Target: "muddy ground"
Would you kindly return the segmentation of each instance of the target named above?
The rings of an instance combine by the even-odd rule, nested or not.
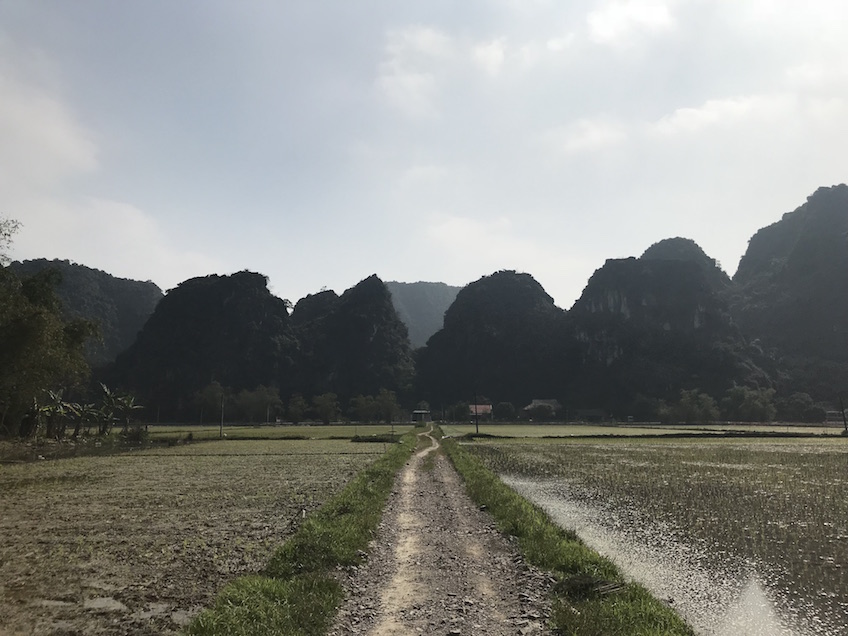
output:
[[[0,466],[0,635],[146,635],[175,633],[214,598],[217,591],[231,578],[262,569],[274,548],[285,540],[304,510],[313,510],[343,486],[351,476],[383,452],[383,444],[353,444],[337,441],[225,441],[147,452]]]

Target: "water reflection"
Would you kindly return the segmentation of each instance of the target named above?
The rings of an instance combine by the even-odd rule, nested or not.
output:
[[[740,559],[728,552],[704,549],[680,541],[659,519],[647,524],[638,522],[631,511],[606,505],[600,501],[579,501],[569,496],[569,485],[562,480],[540,480],[503,476],[504,481],[521,494],[546,510],[557,523],[576,532],[589,545],[615,562],[627,576],[641,583],[659,598],[667,600],[691,624],[698,634],[713,636],[821,636],[847,633],[844,625],[805,624],[789,600],[767,587],[770,574],[762,565]]]
[[[796,633],[784,624],[776,612],[775,607],[758,580],[755,576],[751,576],[736,600],[728,609],[720,625],[714,633],[720,636],[740,635],[755,636],[767,636]]]

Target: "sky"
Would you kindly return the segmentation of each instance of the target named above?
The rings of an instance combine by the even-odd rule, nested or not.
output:
[[[818,188],[848,181],[848,4],[841,0],[463,0],[321,0],[0,0],[0,217],[21,221],[10,252],[15,259],[60,258],[170,289],[191,277],[248,270],[264,273],[275,295],[294,300],[327,287],[340,293],[375,272],[385,281],[439,281],[460,286],[504,268],[531,273],[562,308],[571,308],[592,274],[609,258],[637,256],[658,240],[679,236],[693,239],[732,276],[752,234],[802,204]]]

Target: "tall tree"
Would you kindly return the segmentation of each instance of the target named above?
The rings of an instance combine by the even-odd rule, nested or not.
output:
[[[16,435],[33,431],[32,422],[37,421],[37,414],[33,413],[33,405],[40,402],[48,390],[58,391],[80,385],[90,372],[83,353],[84,343],[97,332],[91,323],[81,320],[67,321],[63,320],[54,290],[59,278],[58,272],[46,270],[30,278],[20,279],[7,268],[0,268],[0,295],[4,300],[0,307],[0,435]],[[29,411],[28,424],[21,428]]]
[[[336,393],[327,392],[313,398],[313,404],[317,417],[321,420],[323,424],[328,425],[338,418],[339,410],[339,405]]]
[[[308,409],[308,404],[305,399],[301,394],[297,393],[291,396],[289,400],[287,411],[288,420],[294,424],[299,424],[304,418]]]
[[[400,409],[395,392],[382,388],[379,392],[375,400],[375,408],[378,418],[386,423],[390,423],[394,421],[400,413]]]

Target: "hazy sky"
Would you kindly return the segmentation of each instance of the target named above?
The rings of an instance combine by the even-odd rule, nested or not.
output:
[[[848,181],[848,4],[842,0],[597,0],[332,1],[328,0],[0,0],[0,215],[23,222],[12,251],[13,258],[65,258],[124,277],[153,281],[167,290],[188,277],[248,269],[265,273],[275,294],[294,300],[325,287],[341,292],[374,272],[385,280],[430,280],[462,285],[501,268],[530,272],[565,309],[579,296],[590,275],[609,258],[637,256],[659,239],[681,235],[695,240],[732,275],[752,233],[800,205],[817,187]]]

